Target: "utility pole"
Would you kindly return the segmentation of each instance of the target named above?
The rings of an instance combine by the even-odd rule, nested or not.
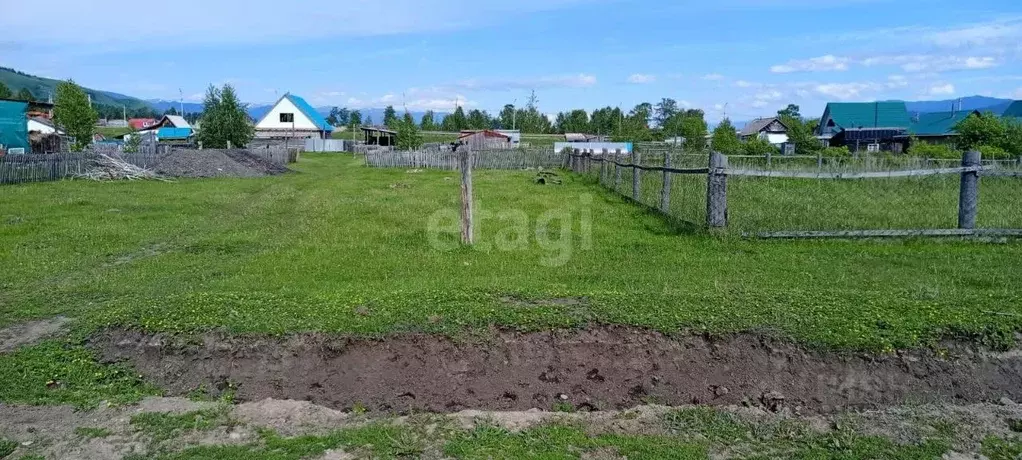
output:
[[[183,118],[185,114],[183,108],[183,91],[180,87],[179,89],[179,94],[180,110],[180,114]]]

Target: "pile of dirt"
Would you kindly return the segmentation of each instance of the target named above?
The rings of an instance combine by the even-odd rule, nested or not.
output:
[[[621,327],[605,327],[582,331],[558,331],[527,333],[504,332],[481,343],[458,342],[442,337],[414,334],[373,340],[309,334],[286,337],[244,337],[210,333],[199,338],[154,335],[122,330],[107,331],[91,341],[106,361],[127,361],[173,395],[184,395],[197,388],[237,388],[237,398],[248,401],[269,398],[306,400],[337,409],[357,407],[388,411],[420,410],[450,412],[471,408],[501,410],[546,409],[566,403],[580,409],[605,410],[652,403],[669,404],[745,405],[806,413],[831,413],[837,410],[879,408],[912,402],[967,403],[1022,398],[1022,354],[961,349],[954,359],[926,351],[893,355],[834,354],[806,349],[791,343],[745,333],[720,339],[701,336],[671,337],[645,330]]]
[[[238,149],[228,150],[198,150],[174,149],[169,153],[162,156],[152,168],[157,173],[163,176],[200,178],[207,177],[259,177],[278,174],[288,171],[286,167],[260,157],[247,150]]]

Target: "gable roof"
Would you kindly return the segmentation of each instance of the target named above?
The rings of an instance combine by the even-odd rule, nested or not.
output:
[[[191,128],[190,124],[180,115],[164,115],[160,121],[160,125],[164,127],[164,121],[168,121],[175,128]]]
[[[326,131],[333,131],[333,126],[329,124],[321,114],[307,102],[302,98],[292,94],[288,93],[283,96],[290,100],[310,121],[320,129]]]
[[[36,122],[48,127],[56,129],[56,127],[55,126],[51,120],[44,117],[30,117],[29,119]]]
[[[919,114],[917,119],[913,119],[911,124],[908,130],[910,134],[920,136],[938,136],[955,135],[957,134],[954,130],[958,123],[972,115],[980,113],[977,111],[961,111],[957,112],[948,112],[926,113]]]
[[[1004,117],[1022,118],[1022,100],[1018,100],[1020,101],[1015,101],[1009,105],[1007,109],[1000,115]]]
[[[864,128],[908,128],[911,123],[909,115],[904,102],[891,101],[891,102],[839,103],[828,103],[821,121],[822,128],[828,118],[839,128],[845,129]]]
[[[775,116],[775,117],[760,118],[752,120],[746,124],[740,132],[740,135],[745,136],[750,136],[760,132],[771,124],[776,121],[784,125],[780,118]]]

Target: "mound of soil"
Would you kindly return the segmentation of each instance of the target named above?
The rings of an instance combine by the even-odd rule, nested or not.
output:
[[[615,409],[651,403],[673,404],[754,405],[778,411],[784,408],[815,413],[829,413],[844,409],[869,409],[907,403],[932,402],[970,403],[1022,397],[1022,354],[964,351],[953,361],[927,352],[894,356],[873,356],[824,353],[749,334],[716,339],[699,336],[674,337],[632,328],[608,327],[582,331],[556,331],[536,333],[502,333],[482,343],[463,343],[436,336],[407,335],[375,340],[306,334],[283,338],[245,337],[209,333],[198,340],[114,329],[93,338],[92,344],[108,362],[126,360],[173,395],[183,395],[197,388],[223,388],[236,384],[238,398],[251,401],[266,398],[306,400],[337,409],[361,406],[376,410],[424,410],[447,413],[469,408],[502,410],[547,409],[560,402],[586,409]]]
[[[287,167],[272,162],[255,155],[247,150],[197,150],[175,149],[161,157],[153,168],[159,175],[174,177],[191,177],[195,178],[210,177],[258,177],[278,174],[288,171]]]

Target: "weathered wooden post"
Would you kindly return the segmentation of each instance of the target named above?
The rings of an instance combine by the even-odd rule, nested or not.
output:
[[[198,144],[198,149],[201,150],[203,149],[203,145],[202,141],[199,141]]]
[[[728,223],[727,200],[727,178],[726,171],[728,164],[728,160],[726,156],[718,152],[711,152],[709,166],[707,193],[707,212],[706,216],[708,229],[717,230],[726,228]]]
[[[822,171],[823,167],[823,157],[822,152],[818,152],[817,155],[817,161],[818,169]]]
[[[615,163],[614,167],[615,171],[614,188],[615,192],[620,190],[622,174],[620,164],[619,166],[620,160],[621,150],[617,148],[615,155],[614,161]]]
[[[961,174],[960,197],[958,223],[958,229],[974,229],[976,224],[976,220],[978,209],[979,179],[979,171],[963,171]],[[962,167],[977,167],[981,166],[981,153],[978,151],[968,151],[963,156]]]
[[[473,201],[472,178],[472,150],[464,145],[463,149],[459,149],[459,158],[461,173],[461,193],[462,207],[461,211],[462,223],[462,240],[463,244],[471,245],[474,241],[473,232]]]
[[[671,152],[669,151],[665,153],[663,168],[664,166],[663,177],[663,187],[661,193],[660,209],[665,215],[669,212],[671,188],[671,184],[673,175],[667,170],[671,168]]]
[[[606,160],[607,152],[605,148],[601,155],[600,159],[599,184],[602,185],[604,184],[606,171]]]
[[[231,141],[229,140],[227,140],[227,148],[229,151],[232,147]]]
[[[641,154],[636,150],[632,152],[632,159],[631,163],[632,167],[632,198],[636,201],[640,201],[640,192],[641,170],[638,166],[641,166]]]
[[[772,167],[772,156],[771,152],[767,151],[765,155],[766,162],[767,168]]]

